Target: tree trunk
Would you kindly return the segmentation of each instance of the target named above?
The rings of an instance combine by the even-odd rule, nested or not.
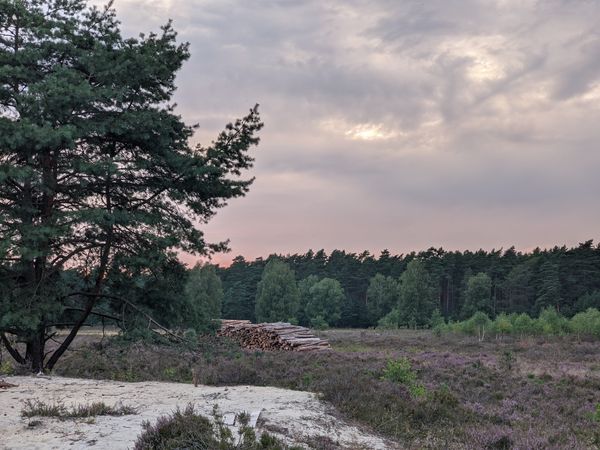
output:
[[[17,348],[12,346],[12,345],[6,336],[4,332],[0,332],[0,339],[1,341],[4,345],[8,352],[13,358],[16,362],[22,365],[27,363],[27,361],[22,356],[17,349]]]
[[[43,372],[44,366],[45,333],[43,327],[28,337],[26,345],[26,355],[25,359],[27,364],[30,365],[31,371],[34,373],[38,373]]]

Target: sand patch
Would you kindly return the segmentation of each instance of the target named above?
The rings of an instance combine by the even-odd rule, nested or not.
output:
[[[176,383],[146,382],[132,383],[64,378],[10,377],[4,380],[18,386],[0,392],[0,449],[7,449],[124,449],[131,448],[142,429],[142,422],[147,420],[153,422],[160,416],[171,412],[178,406],[182,408],[192,402],[199,411],[209,415],[216,403],[227,419],[240,412],[249,412],[261,431],[261,426],[279,431],[286,441],[300,443],[305,437],[326,436],[338,442],[342,448],[355,449],[394,449],[394,445],[337,418],[331,408],[322,402],[312,393],[268,387],[243,386],[227,387],[198,386]],[[87,419],[63,420],[48,418],[35,418],[42,423],[31,428],[31,419],[21,418],[21,410],[25,401],[30,399],[48,402],[62,401],[66,406],[101,401],[111,406],[119,402],[137,408],[139,414],[119,417],[99,416],[92,420]]]

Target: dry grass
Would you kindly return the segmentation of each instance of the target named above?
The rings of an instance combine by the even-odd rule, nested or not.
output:
[[[137,410],[132,407],[120,404],[109,406],[102,402],[96,402],[88,404],[81,404],[68,408],[61,402],[47,403],[37,400],[27,400],[24,407],[21,412],[21,416],[29,418],[34,417],[52,417],[62,419],[85,418],[100,416],[115,416],[132,415],[137,414]]]

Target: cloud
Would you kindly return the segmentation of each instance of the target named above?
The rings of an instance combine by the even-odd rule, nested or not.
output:
[[[155,30],[170,17],[183,40],[191,42],[192,57],[178,77],[177,104],[186,121],[202,126],[194,140],[208,143],[225,124],[259,101],[266,125],[252,175],[258,178],[248,198],[233,201],[205,228],[210,239],[230,238],[233,251],[252,257],[269,253],[302,251],[312,247],[405,251],[435,245],[456,248],[551,245],[598,238],[599,208],[591,208],[600,192],[598,143],[600,139],[600,34],[597,30],[600,3],[586,0],[429,0],[302,0],[116,0],[117,10],[126,34]]]

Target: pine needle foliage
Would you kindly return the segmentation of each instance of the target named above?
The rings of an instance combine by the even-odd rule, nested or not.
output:
[[[191,147],[189,142],[194,130],[177,115],[171,102],[177,72],[190,55],[189,45],[177,42],[177,34],[169,22],[157,32],[133,38],[122,37],[114,9],[89,7],[85,0],[0,0],[0,277],[0,338],[9,332],[27,345],[25,354],[9,349],[16,360],[36,371],[53,368],[106,291],[107,279],[134,266],[150,268],[166,260],[177,249],[200,255],[226,249],[226,243],[207,243],[198,226],[209,220],[228,199],[243,196],[253,180],[241,179],[242,172],[253,165],[248,149],[258,143],[257,133],[262,126],[256,106],[245,117],[227,125],[210,146]],[[73,331],[46,360],[44,348],[52,325],[65,325]],[[65,267],[77,274],[77,284],[65,276]]]

